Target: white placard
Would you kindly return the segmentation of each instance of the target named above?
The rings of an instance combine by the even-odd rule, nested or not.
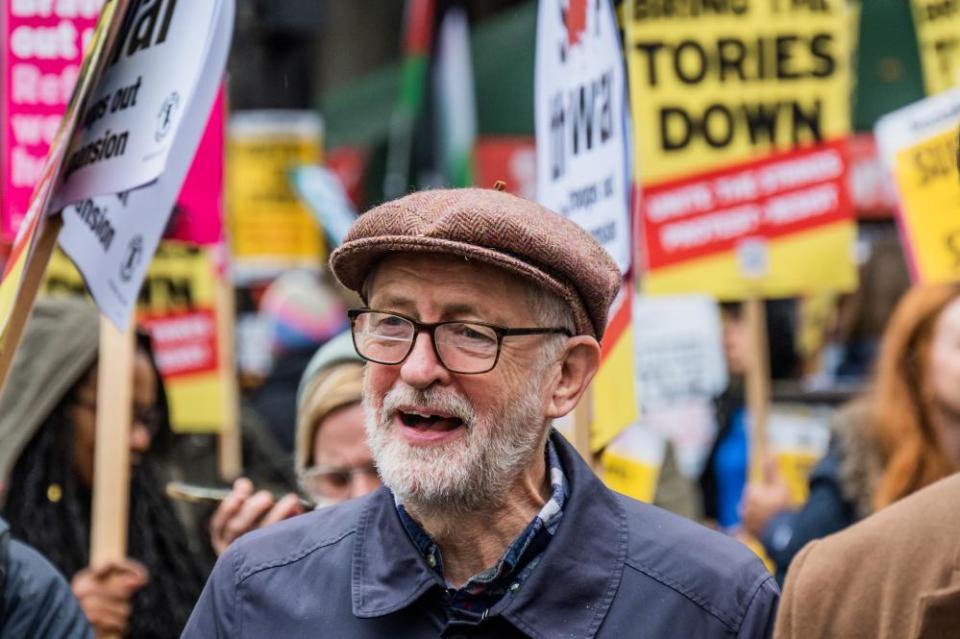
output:
[[[221,84],[233,31],[235,0],[192,0],[177,4],[177,14],[171,25],[168,42],[180,42],[179,27],[204,43],[198,54],[192,44],[186,48],[195,52],[190,73],[198,78],[190,99],[182,103],[177,129],[171,133],[168,164],[157,179],[147,186],[123,193],[88,198],[63,210],[64,225],[59,238],[60,246],[75,263],[103,314],[123,330],[130,321],[145,274],[166,226],[173,207],[195,154]],[[213,16],[202,23],[204,30],[196,34],[191,25],[179,22],[181,7],[186,15],[192,15],[185,9],[194,5],[209,5],[209,10],[199,14]],[[167,68],[164,73],[175,76],[186,74],[187,70]],[[149,111],[142,111],[146,122],[151,119]]]
[[[55,213],[68,204],[80,202],[94,196],[119,193],[153,182],[164,172],[179,130],[188,118],[193,95],[202,72],[215,26],[217,0],[151,0],[136,3],[125,21],[104,75],[92,95],[65,158],[62,184],[54,196],[50,210]]]
[[[609,252],[624,273],[631,263],[629,211],[630,149],[625,75],[622,50],[612,7],[609,0],[576,3],[565,0],[540,0],[538,13],[534,103],[537,156],[537,200],[543,205],[564,215],[592,234]]]
[[[675,403],[696,398],[708,398],[721,393],[727,384],[727,370],[723,352],[721,319],[716,302],[712,298],[701,296],[648,297],[639,296],[633,301],[636,374],[638,399],[642,407]]]
[[[893,174],[895,161],[898,152],[921,141],[955,127],[960,120],[960,87],[926,98],[888,114],[879,119],[875,127],[875,133],[880,157],[889,174]]]

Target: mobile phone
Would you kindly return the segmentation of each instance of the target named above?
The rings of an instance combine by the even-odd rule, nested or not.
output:
[[[232,491],[228,488],[196,485],[178,481],[172,481],[167,483],[165,491],[169,498],[195,503],[209,502],[218,503],[224,500]],[[300,497],[300,504],[307,510],[313,510],[317,505]],[[282,497],[274,497],[278,500]]]

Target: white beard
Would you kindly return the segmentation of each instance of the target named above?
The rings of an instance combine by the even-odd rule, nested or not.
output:
[[[498,506],[506,496],[507,491],[538,453],[547,420],[543,417],[538,390],[541,380],[533,374],[527,383],[488,415],[479,416],[468,401],[454,391],[435,387],[420,391],[400,382],[384,396],[381,408],[377,409],[365,387],[363,404],[368,441],[380,475],[385,485],[391,489],[399,501],[421,514],[448,514],[471,512]],[[443,445],[420,447],[409,445],[395,432],[394,419],[397,407],[402,405],[432,407],[450,413],[463,421],[465,432],[462,437]]]

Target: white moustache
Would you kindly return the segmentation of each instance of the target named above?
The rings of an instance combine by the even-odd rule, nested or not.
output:
[[[469,428],[475,422],[476,414],[470,402],[455,392],[442,392],[436,388],[424,391],[415,389],[405,385],[398,385],[384,396],[381,413],[386,422],[394,418],[401,406],[422,408],[426,410],[435,409],[451,415],[459,419]]]

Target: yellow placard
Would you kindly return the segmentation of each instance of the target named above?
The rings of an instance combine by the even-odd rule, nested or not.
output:
[[[762,295],[773,298],[794,296],[800,292],[820,290],[819,283],[835,291],[853,290],[857,284],[857,275],[852,263],[852,251],[856,241],[856,226],[848,220],[780,238],[767,243],[767,258],[772,267],[762,281],[752,282],[744,278],[738,256],[729,252],[696,259],[674,266],[659,269],[646,275],[644,290],[651,295],[697,293],[708,291],[720,300],[739,300],[749,295],[753,287],[762,288]],[[841,260],[832,258],[841,255]]]
[[[852,55],[851,8],[842,0],[745,0],[717,3],[689,3],[642,0],[625,3],[625,42],[634,125],[635,177],[638,183],[656,182],[742,162],[776,151],[786,151],[799,145],[842,138],[851,128]]]
[[[958,142],[956,129],[952,127],[947,130],[899,152],[896,157],[895,172],[902,203],[901,210],[901,229],[916,281],[925,283],[960,281],[960,182],[957,175]]]
[[[960,86],[960,4],[953,0],[911,0],[911,6],[918,42],[925,89],[927,95],[933,95],[954,87]]]
[[[228,220],[234,264],[238,271],[248,270],[267,274],[291,267],[316,267],[326,260],[326,247],[318,223],[292,190],[289,173],[293,167],[304,164],[319,164],[322,160],[322,143],[318,136],[292,130],[286,133],[281,130],[241,130],[231,127],[228,143],[228,159],[226,176]]]
[[[606,485],[616,491],[642,501],[653,502],[659,477],[666,453],[666,439],[652,428],[635,423],[625,428],[606,449],[601,458],[602,478]]]
[[[226,418],[226,392],[219,362],[216,327],[218,312],[216,290],[220,276],[211,248],[202,248],[175,242],[162,242],[150,266],[138,299],[137,322],[151,333],[157,364],[163,376],[173,431],[183,433],[217,433]],[[84,295],[85,287],[81,276],[68,258],[59,250],[52,256],[41,293],[48,295]]]
[[[609,488],[635,499],[649,503],[653,502],[660,471],[659,467],[609,452],[605,452],[602,457],[602,465],[604,481]]]

